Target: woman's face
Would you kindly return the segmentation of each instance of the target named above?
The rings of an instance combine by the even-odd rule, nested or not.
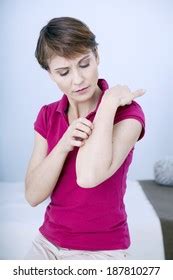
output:
[[[78,101],[90,98],[95,92],[98,87],[97,85],[98,79],[98,69],[99,59],[98,54],[93,53],[90,49],[87,54],[80,55],[74,59],[68,59],[63,57],[57,56],[53,57],[49,62],[49,74],[51,78],[57,85],[63,93],[74,100]]]

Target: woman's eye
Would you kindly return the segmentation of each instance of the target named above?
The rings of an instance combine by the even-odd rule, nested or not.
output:
[[[69,71],[67,71],[63,73],[59,73],[61,77],[62,76],[66,76],[67,75]]]
[[[60,76],[66,76],[69,72],[69,70],[63,73],[60,73],[58,72]],[[91,64],[88,63],[86,64],[80,65],[81,68],[85,68],[89,66]]]
[[[87,63],[89,64],[81,65],[80,66],[81,68],[85,68],[89,66],[91,64]]]

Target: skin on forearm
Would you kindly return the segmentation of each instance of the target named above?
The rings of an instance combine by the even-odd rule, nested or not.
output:
[[[61,140],[58,143],[51,152],[29,175],[26,179],[25,182],[26,187],[26,191],[25,195],[27,200],[30,204],[32,206],[36,206],[47,198],[52,192],[60,175],[62,169],[68,153],[63,151]]]
[[[112,105],[110,100],[102,98],[102,100],[98,108],[97,112],[93,121],[94,127],[92,133],[86,141],[85,145],[80,148],[77,155],[76,164],[77,183],[83,187],[89,187],[99,180],[101,180],[102,174],[105,174],[105,170],[107,170],[110,168],[112,161],[112,145],[113,123],[117,107]]]

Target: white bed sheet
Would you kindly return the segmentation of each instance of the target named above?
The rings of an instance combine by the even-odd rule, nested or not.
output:
[[[39,228],[43,221],[45,209],[49,201],[48,199],[36,207],[32,207],[25,201],[24,194],[24,183],[22,182],[11,183],[5,182],[0,182],[0,259],[22,259],[31,246],[32,241],[37,233]],[[132,259],[164,259],[164,253],[163,240],[160,222],[155,211],[145,195],[141,187],[137,181],[129,181],[128,179],[127,189],[125,197],[126,208],[128,215],[128,220],[132,244],[129,249]]]

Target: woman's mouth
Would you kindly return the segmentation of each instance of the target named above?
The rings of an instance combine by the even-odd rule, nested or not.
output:
[[[76,91],[74,91],[78,94],[82,93],[82,94],[86,92],[88,90],[89,86],[87,87],[85,87]]]

